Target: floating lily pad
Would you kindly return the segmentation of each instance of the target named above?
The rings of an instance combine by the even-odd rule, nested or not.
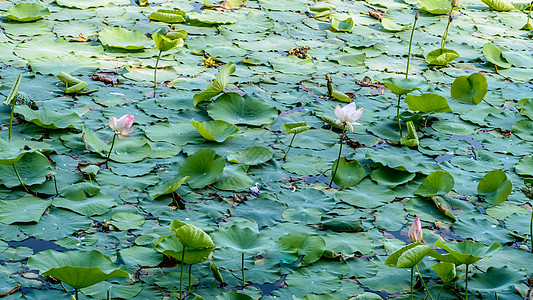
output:
[[[426,197],[430,197],[438,195],[446,194],[452,190],[455,184],[454,178],[449,172],[441,170],[442,171],[435,171],[428,175],[414,193],[421,196]]]
[[[32,110],[27,106],[24,105],[15,107],[15,112],[21,115],[25,120],[33,123],[41,127],[49,129],[66,129],[64,128],[80,129],[83,123],[80,118],[76,113],[69,113],[67,114],[54,111],[47,108],[44,108],[40,110]]]
[[[217,177],[222,173],[225,165],[224,159],[213,150],[208,148],[199,150],[195,153],[187,158],[184,163],[180,167],[178,171],[180,176],[189,176],[188,185],[193,188],[202,188],[207,185],[215,182]]]
[[[195,128],[206,140],[219,142],[220,143],[235,136],[240,130],[234,125],[225,121],[220,120],[206,121],[208,122],[200,121],[196,122],[193,118],[190,122]]]
[[[276,242],[279,246],[279,250],[282,255],[284,263],[294,263],[299,257],[303,255],[302,263],[304,266],[319,260],[326,248],[326,244],[323,238],[318,236],[313,236],[303,233],[291,233],[282,237]]]
[[[509,68],[513,66],[502,56],[502,51],[495,45],[494,44],[489,42],[490,43],[486,43],[483,47],[483,52],[487,60],[497,66],[503,68]]]
[[[352,18],[350,17],[349,17],[345,19],[341,19],[337,17],[333,17],[331,20],[331,25],[335,31],[348,32],[352,30],[354,26],[354,22]]]
[[[478,104],[483,100],[488,90],[488,86],[486,78],[480,73],[475,73],[468,76],[461,76],[455,79],[451,87],[450,91],[452,98],[461,103]]]
[[[387,167],[380,167],[371,172],[371,179],[377,182],[378,184],[386,186],[391,188],[408,182],[413,179],[417,175],[414,173],[400,171]]]
[[[392,78],[386,78],[381,80],[380,82],[382,83],[390,89],[394,94],[399,95],[404,95],[416,90],[419,90],[419,82],[414,80],[407,79],[403,79],[399,80],[391,77]]]
[[[19,222],[38,222],[44,212],[48,207],[51,204],[52,200],[45,201],[33,196],[27,195],[21,198],[13,200],[0,200],[0,222],[6,224],[11,224]]]
[[[0,183],[9,188],[22,185],[17,177],[20,176],[20,178],[24,184],[30,186],[44,183],[46,180],[46,176],[54,173],[46,156],[38,152],[32,152],[25,155],[18,161],[16,167],[17,171],[16,172],[12,165],[6,165],[0,164]]]
[[[491,8],[498,11],[509,11],[514,9],[515,7],[510,3],[504,0],[480,0]]]
[[[431,65],[444,66],[448,64],[452,61],[460,57],[459,52],[458,54],[455,50],[443,48],[439,48],[428,53],[425,59],[428,64]]]
[[[99,34],[99,39],[102,44],[108,47],[118,48],[122,49],[131,50],[138,50],[153,47],[153,41],[149,40],[141,31],[137,30],[133,31],[120,27],[114,27],[110,28],[106,28],[102,29]]]
[[[225,167],[223,172],[218,176],[217,181],[214,186],[219,189],[223,190],[227,190],[238,191],[247,190],[253,185],[253,181],[250,177],[247,172],[247,167],[243,165],[236,164],[234,165],[230,165]]]
[[[264,163],[268,161],[272,158],[273,154],[269,148],[258,146],[254,146],[229,155],[227,157],[228,161],[241,164],[258,165]]]
[[[450,1],[446,0],[419,0],[416,4],[418,8],[427,12],[434,14],[438,14],[438,15],[447,13],[451,10],[451,6]]]
[[[193,105],[196,107],[197,104],[203,101],[209,100],[218,95],[224,92],[225,89],[229,83],[229,79],[230,75],[234,73],[236,69],[235,64],[231,61],[219,69],[219,71],[216,77],[206,88],[203,92],[195,94],[193,98]]]
[[[41,19],[46,16],[50,14],[49,9],[42,6],[36,3],[19,3],[14,6],[8,9],[5,15],[9,19],[21,22],[29,22]]]
[[[515,165],[514,168],[515,168],[515,172],[519,175],[526,176],[533,176],[533,157],[529,156],[526,156],[518,161]]]
[[[501,170],[494,170],[487,173],[480,181],[477,188],[477,192],[480,194],[485,195],[485,200],[490,203],[497,205],[505,201],[512,192],[512,185],[511,181],[507,179],[507,175]]]
[[[359,163],[357,160],[349,161],[344,157],[341,157],[340,160],[335,161],[332,166],[332,176],[335,169],[338,169],[333,180],[338,186],[342,189],[357,185],[367,174],[363,167]]]
[[[446,99],[439,95],[431,93],[425,93],[420,96],[418,96],[411,94],[407,95],[404,101],[408,104],[410,110],[417,111],[424,113],[430,113],[435,112],[439,113],[444,112],[451,111]]]
[[[223,120],[235,124],[261,125],[271,123],[278,114],[277,109],[273,106],[260,99],[247,96],[243,97],[236,93],[225,93],[219,97],[212,103],[208,107],[208,112],[209,116],[216,120]]]

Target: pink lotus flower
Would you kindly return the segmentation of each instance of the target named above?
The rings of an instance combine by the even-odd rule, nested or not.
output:
[[[119,137],[119,139],[123,141],[123,139],[121,136],[125,137],[129,137],[129,134],[133,131],[134,127],[132,127],[133,122],[135,119],[134,115],[130,114],[128,114],[123,116],[119,119],[112,117],[109,120],[109,124],[110,128],[114,130],[115,134]]]
[[[423,240],[423,236],[421,224],[420,220],[418,216],[416,216],[414,222],[410,228],[408,234],[410,241],[414,243],[419,242]]]
[[[364,110],[363,108],[356,110],[356,104],[352,102],[342,108],[338,105],[336,107],[334,112],[337,117],[336,124],[342,126],[342,127],[346,126],[352,133],[353,131],[353,126],[363,126],[361,123],[354,122],[360,118]]]

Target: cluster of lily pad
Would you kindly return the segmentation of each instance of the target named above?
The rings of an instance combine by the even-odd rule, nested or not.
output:
[[[105,0],[85,1],[57,0],[50,3],[5,3],[1,55],[10,68],[2,69],[3,93],[7,96],[1,111],[0,168],[0,273],[8,278],[0,284],[0,293],[8,298],[80,297],[138,299],[364,299],[407,297],[453,299],[470,297],[516,299],[531,293],[523,283],[533,268],[529,263],[532,247],[533,217],[523,195],[533,200],[532,100],[526,98],[530,86],[519,83],[533,78],[527,64],[532,59],[522,50],[530,48],[524,36],[513,39],[516,44],[470,37],[470,29],[506,34],[501,28],[487,28],[495,19],[527,36],[531,5],[494,0],[473,1],[421,0],[416,3],[385,1],[310,1],[240,0],[164,1],[153,7],[147,1]],[[25,248],[31,237],[57,251]],[[416,217],[408,234],[403,230]],[[425,53],[435,43],[440,48]],[[103,23],[89,21],[96,15]]]

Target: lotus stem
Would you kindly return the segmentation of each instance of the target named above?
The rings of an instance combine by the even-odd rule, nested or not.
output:
[[[192,268],[192,264],[190,264],[189,267],[189,276],[188,281],[189,279],[188,294],[190,294],[191,293],[192,283],[191,284],[192,280],[191,270]]]
[[[425,289],[431,300],[433,300],[432,296],[429,290],[426,285],[425,281],[423,279],[421,272],[419,270],[417,265],[415,265],[417,271],[422,283],[423,283]]]
[[[78,289],[75,289],[75,299],[78,300]]]
[[[160,57],[163,51],[160,50],[156,61],[154,72],[154,88],[156,88],[157,84],[157,74],[158,62],[159,64]]]
[[[114,134],[111,145],[110,151],[108,153],[106,160],[106,166],[109,167],[108,164],[108,160],[109,162],[110,155],[113,149],[115,141],[117,135],[115,132]]]
[[[66,293],[70,294],[61,281],[59,282],[61,286]]]
[[[57,184],[57,180],[55,175],[53,175],[54,183],[56,194],[56,196],[59,195]]]
[[[182,290],[183,272],[184,259],[185,251],[185,247],[184,245],[182,250],[181,267],[180,282],[179,299],[182,299]]]
[[[343,131],[341,135],[340,142],[340,147],[338,156],[337,161],[337,163],[333,172],[331,180],[329,184],[329,187],[330,189],[333,182],[337,172],[340,161],[342,150],[343,143],[345,135],[346,129],[346,124],[343,128]]]
[[[401,95],[398,95],[397,108],[397,118],[399,130],[400,136],[400,142],[401,144],[401,139],[403,136],[401,127],[400,114],[400,109]]]
[[[484,99],[482,100],[489,105],[494,108],[498,108],[496,106]]]
[[[440,289],[437,297],[437,300],[441,299],[440,298],[441,293],[446,283],[443,283],[443,284]]]
[[[450,25],[452,20],[452,14],[455,7],[453,5],[449,13],[448,23],[446,27],[445,31],[441,40],[441,49],[444,49],[446,42]]]
[[[411,279],[410,284],[411,282],[410,287],[410,299],[413,300],[413,287],[414,271],[414,267],[411,267]]]
[[[406,71],[406,77],[404,78],[408,79],[410,62],[411,52],[412,43],[415,29],[418,18],[416,17],[415,16],[415,20],[413,24],[412,33],[411,31],[409,46],[408,51],[408,55]]]
[[[245,278],[244,261],[244,253],[242,253],[241,256],[242,273],[242,277],[243,289],[244,290],[246,284],[245,282]]]
[[[105,299],[110,300],[111,300],[111,291],[109,288],[107,291],[107,298]]]
[[[465,300],[468,300],[468,283],[469,273],[469,269],[468,271],[469,264],[466,264],[466,275],[465,292]]]
[[[533,3],[530,3],[529,8],[528,16],[527,20],[527,24],[530,24],[530,18],[533,5]]]
[[[285,160],[285,158],[289,152],[291,148],[293,142],[295,138],[296,134],[294,134],[292,138],[288,148],[282,159],[284,162]]]
[[[530,251],[531,252],[533,252],[533,211],[532,211],[530,223],[530,235],[529,237],[531,246]]]
[[[10,113],[10,120],[9,124],[8,137],[9,141],[11,140],[12,130],[12,126],[14,113],[15,103],[16,103],[15,99],[13,99]]]
[[[24,183],[22,181],[17,169],[15,165],[15,163],[12,165],[18,179],[20,183],[27,193],[29,193],[29,191],[26,187]]]

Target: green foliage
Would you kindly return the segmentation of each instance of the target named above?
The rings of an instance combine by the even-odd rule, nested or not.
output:
[[[484,200],[495,205],[499,204],[505,201],[512,192],[512,185],[511,181],[507,179],[507,175],[501,170],[494,170],[487,173],[480,181],[477,187],[477,192],[480,194],[485,195]]]
[[[480,73],[475,73],[468,76],[461,76],[456,78],[453,83],[450,90],[451,96],[457,101],[462,103],[475,104],[479,104],[484,98],[488,90],[488,86],[487,81],[484,75]]]
[[[230,75],[234,73],[236,69],[235,64],[231,61],[220,68],[218,73],[216,77],[206,88],[203,92],[195,94],[193,98],[193,105],[196,107],[198,103],[209,100],[218,95],[224,92],[225,89],[229,83],[229,79]]]
[[[455,184],[454,178],[449,172],[442,170],[430,173],[419,186],[413,194],[418,195],[425,197],[430,197],[438,195],[446,194],[452,190]]]

